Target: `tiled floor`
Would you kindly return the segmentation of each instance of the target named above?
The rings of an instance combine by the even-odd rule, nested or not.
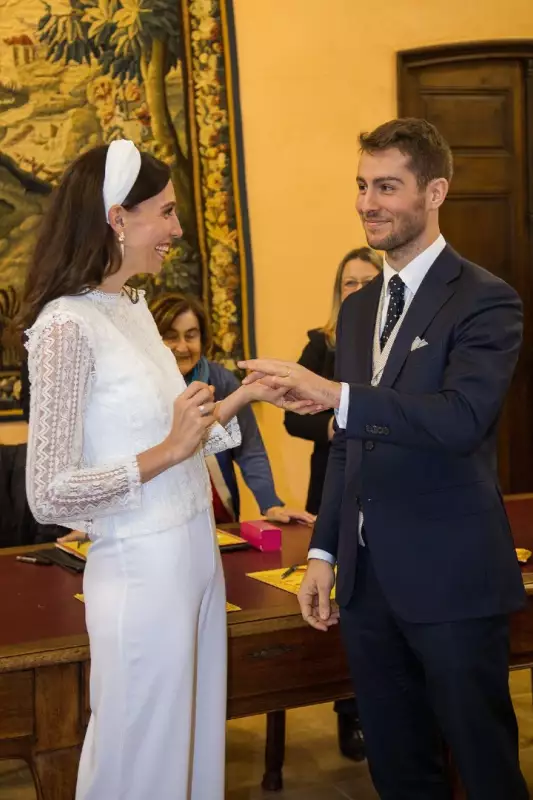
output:
[[[227,775],[228,781],[227,800],[360,800],[376,800],[377,796],[372,787],[365,764],[354,764],[340,756],[337,747],[335,717],[330,704],[289,712],[288,719],[285,777],[285,789],[279,793],[266,793],[259,788],[263,771],[264,743],[264,716],[229,722],[228,729]],[[522,767],[533,797],[533,706],[529,672],[513,673],[511,681],[513,696],[520,724]],[[35,794],[28,771],[17,762],[0,762],[0,800],[35,800]]]

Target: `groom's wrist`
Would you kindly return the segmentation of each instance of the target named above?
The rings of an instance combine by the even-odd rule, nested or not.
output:
[[[342,393],[342,384],[337,382],[332,381],[328,381],[328,386],[325,393],[327,402],[325,404],[334,410],[338,410],[340,406]]]

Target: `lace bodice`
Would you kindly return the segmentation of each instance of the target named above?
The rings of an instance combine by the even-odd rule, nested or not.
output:
[[[86,531],[93,537],[110,533],[120,537],[154,532],[185,522],[210,505],[211,496],[204,456],[240,444],[240,431],[235,419],[225,429],[219,425],[212,426],[205,450],[141,485],[136,455],[163,441],[171,427],[174,399],[185,390],[185,384],[170,350],[164,345],[141,292],[139,302],[134,304],[126,294],[115,295],[94,291],[83,295],[61,298],[47,305],[28,334],[28,360],[31,389],[30,423],[27,468],[27,492],[30,506],[38,522],[59,524]]]

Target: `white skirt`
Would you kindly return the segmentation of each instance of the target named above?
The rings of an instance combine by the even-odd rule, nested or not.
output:
[[[91,650],[91,717],[80,761],[76,800],[222,800],[224,794],[227,640],[224,580],[211,509],[183,525],[157,534],[116,540],[98,539],[91,548],[84,576],[86,618]]]

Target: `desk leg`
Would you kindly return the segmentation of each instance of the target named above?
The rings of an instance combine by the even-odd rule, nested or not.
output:
[[[77,774],[81,747],[73,747],[61,750],[35,754],[33,761],[30,765],[37,792],[37,800],[73,800],[75,793]]]
[[[280,791],[283,787],[283,777],[282,773],[284,760],[285,746],[286,712],[283,710],[271,712],[267,714],[267,732],[265,754],[265,771],[262,782],[262,789],[269,791]]]

